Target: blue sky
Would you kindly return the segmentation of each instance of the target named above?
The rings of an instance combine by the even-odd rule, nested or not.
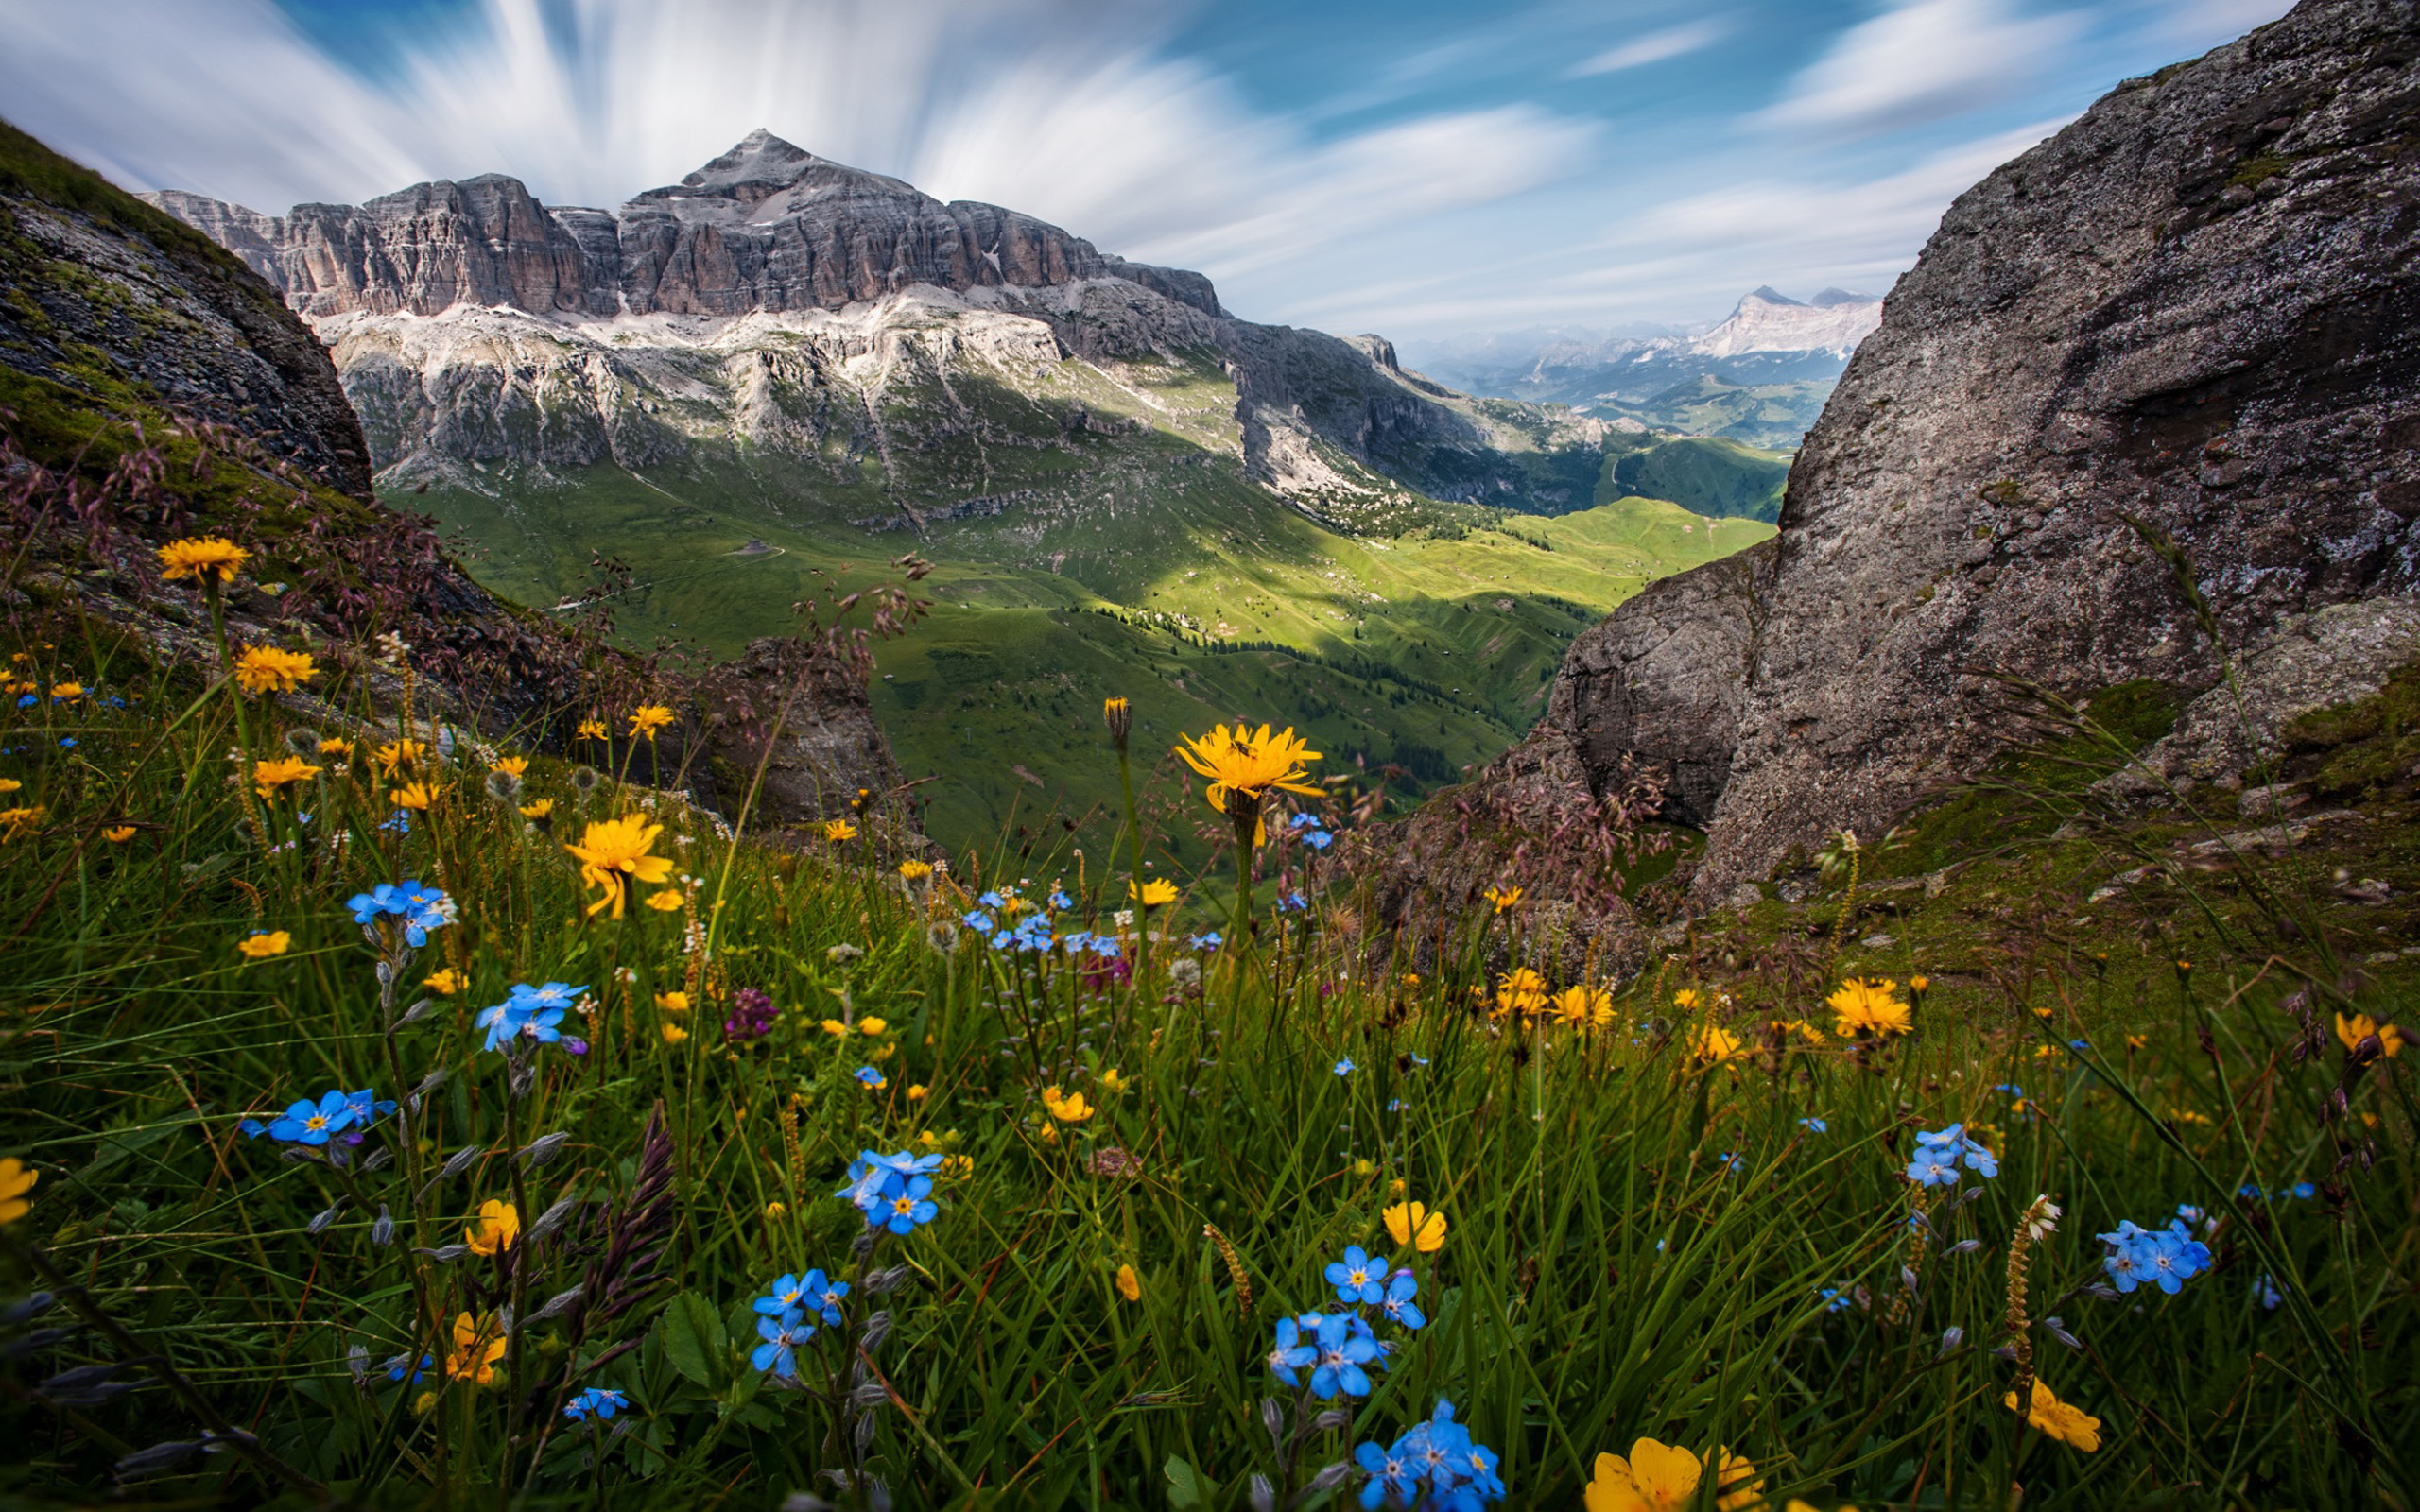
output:
[[[1206,270],[1239,316],[1411,339],[1526,327],[1707,322],[1760,283],[1804,297],[1825,285],[1884,291],[1960,190],[2070,118],[2116,82],[2217,45],[2288,9],[2284,0],[1558,0],[1491,7],[1416,0],[0,0],[0,113],[132,188],[186,187],[275,213],[301,199],[358,200],[426,178],[511,172],[550,202],[609,204],[688,171],[759,124],[825,156],[901,176],[942,197],[990,199],[1054,220],[1112,251]]]

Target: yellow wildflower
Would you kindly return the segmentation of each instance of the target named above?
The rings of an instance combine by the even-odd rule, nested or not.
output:
[[[1910,992],[1920,996],[1928,989],[1928,978],[1922,974],[1917,974],[1910,977],[1909,985]]]
[[[423,782],[412,782],[389,791],[389,798],[398,808],[424,813],[432,806],[438,792],[433,784]]]
[[[856,839],[858,832],[848,819],[836,819],[827,821],[823,826],[823,837],[829,843],[839,844]]]
[[[668,1044],[676,1044],[684,1040],[689,1037],[688,1031],[679,1025],[671,1023],[663,1023],[659,1031],[663,1040]]]
[[[1042,1101],[1051,1116],[1059,1121],[1071,1124],[1083,1122],[1092,1117],[1095,1110],[1080,1091],[1066,1095],[1060,1088],[1053,1086],[1043,1092]]]
[[[1291,727],[1273,736],[1267,723],[1254,732],[1239,722],[1231,730],[1218,726],[1202,737],[1185,737],[1174,750],[1198,774],[1212,780],[1203,795],[1211,809],[1226,816],[1230,793],[1242,795],[1256,808],[1272,789],[1312,797],[1322,796],[1320,789],[1307,783],[1305,763],[1321,759],[1321,753],[1306,749],[1306,743],[1296,737]],[[1255,826],[1254,845],[1266,841],[1265,823]]]
[[[39,1180],[39,1172],[14,1157],[0,1158],[0,1228],[12,1225],[26,1215],[31,1209],[27,1194]]]
[[[257,931],[236,942],[236,949],[249,959],[258,960],[285,954],[291,944],[290,932],[281,931],[274,932]]]
[[[396,777],[407,768],[416,769],[427,755],[427,748],[424,743],[406,738],[378,746],[374,756],[388,777]]]
[[[467,974],[454,968],[446,968],[434,972],[424,980],[424,986],[429,990],[441,996],[451,997],[458,993],[467,984]]]
[[[521,1227],[517,1210],[511,1203],[492,1199],[483,1203],[478,1212],[476,1224],[464,1231],[470,1251],[480,1256],[493,1255],[510,1247],[518,1238]]]
[[[132,839],[138,832],[136,826],[130,824],[109,827],[102,832],[104,839],[112,844],[123,844]]]
[[[1834,1033],[1845,1038],[1867,1032],[1880,1038],[1910,1032],[1912,1025],[1910,1006],[1895,996],[1896,984],[1887,979],[1872,981],[1850,977],[1825,1000],[1836,1015]]]
[[[2381,1043],[2383,1056],[2390,1058],[2398,1056],[2403,1045],[2403,1036],[2396,1024],[2377,1022],[2367,1014],[2346,1015],[2339,1011],[2335,1016],[2336,1034],[2349,1054],[2368,1036],[2376,1034]]]
[[[1497,1014],[1518,1013],[1526,1017],[1532,1017],[1544,1010],[1547,1000],[1547,984],[1539,973],[1528,968],[1518,968],[1500,979],[1496,999]]]
[[[922,882],[932,875],[933,868],[929,862],[911,859],[901,862],[898,867],[898,873],[904,881],[910,883]]]
[[[272,646],[257,645],[245,648],[238,657],[233,674],[239,686],[248,694],[258,695],[268,691],[292,692],[320,676],[313,658],[309,653],[289,651]]]
[[[607,728],[601,719],[592,717],[580,721],[577,728],[577,735],[580,738],[597,740],[608,739]]]
[[[630,715],[630,734],[633,737],[644,736],[652,742],[658,730],[667,727],[673,722],[674,716],[668,707],[658,705],[646,705],[638,708]]]
[[[664,1011],[685,1012],[691,1009],[691,1001],[686,991],[672,990],[656,993],[655,1000],[657,1006]]]
[[[0,777],[0,796],[21,790],[23,783],[16,779]]]
[[[8,843],[20,838],[23,833],[39,828],[47,813],[46,805],[20,805],[0,811],[0,843]]]
[[[529,764],[528,758],[518,756],[501,757],[489,765],[492,771],[517,778],[526,776]]]
[[[323,756],[334,756],[349,763],[354,751],[355,743],[348,738],[327,737],[320,740],[318,745],[318,752]]]
[[[1634,1442],[1628,1456],[1599,1453],[1584,1495],[1585,1512],[1677,1512],[1697,1506],[1699,1485],[1707,1468],[1716,1469],[1716,1495],[1713,1505],[1722,1512],[1763,1505],[1761,1486],[1754,1463],[1725,1448],[1705,1457],[1643,1436]]]
[[[282,788],[320,775],[321,767],[308,763],[299,757],[285,757],[255,764],[252,778],[255,788],[264,801],[274,800]]]
[[[906,1096],[910,1103],[924,1101],[929,1094],[929,1088],[923,1084],[912,1084],[906,1089]]]
[[[1113,1096],[1121,1094],[1132,1079],[1123,1077],[1116,1068],[1113,1067],[1103,1071],[1098,1078],[1098,1084],[1105,1092]]]
[[[1720,1028],[1709,1025],[1700,1029],[1690,1041],[1690,1053],[1694,1058],[1712,1064],[1718,1064],[1742,1057],[1748,1052],[1739,1038]]]
[[[784,1203],[777,1200],[767,1203],[764,1211],[764,1221],[769,1224],[781,1222],[786,1216],[787,1209]]]
[[[1138,1275],[1131,1264],[1120,1264],[1115,1275],[1115,1285],[1120,1296],[1129,1303],[1138,1302],[1142,1297]]]
[[[2101,1420],[2057,1398],[2050,1388],[2037,1378],[2033,1383],[2028,1422],[2053,1439],[2086,1452],[2098,1451]],[[2002,1404],[2011,1412],[2018,1410],[2015,1391],[2005,1392]]]
[[[586,910],[591,917],[609,908],[616,920],[623,916],[629,886],[633,883],[652,885],[664,882],[671,871],[672,860],[651,854],[652,843],[664,827],[648,824],[643,816],[633,814],[615,820],[591,822],[579,845],[566,845],[564,850],[582,862],[581,874],[586,884],[602,889],[603,895]]]
[[[189,577],[200,584],[214,572],[220,583],[232,581],[243,568],[251,553],[223,537],[176,539],[157,549],[164,580],[172,581]]]
[[[859,1022],[857,1026],[860,1032],[869,1037],[877,1037],[887,1032],[889,1026],[886,1020],[878,1016],[869,1016]]]
[[[957,1155],[945,1157],[936,1174],[942,1180],[962,1180],[971,1178],[974,1172],[974,1162],[971,1156]]]
[[[1564,989],[1554,998],[1554,1005],[1557,1021],[1569,1027],[1579,1029],[1606,1027],[1614,1022],[1615,1012],[1612,994],[1600,987],[1574,986]]]
[[[468,1312],[459,1314],[453,1327],[453,1349],[444,1361],[448,1379],[470,1379],[475,1385],[488,1385],[495,1377],[494,1364],[506,1353],[507,1344],[494,1316],[477,1320]]]
[[[82,697],[85,690],[80,682],[71,680],[54,684],[50,692],[50,696],[56,701],[73,701]]]
[[[844,1037],[850,1032],[848,1024],[838,1019],[827,1018],[820,1022],[821,1031],[836,1038]]]
[[[1517,905],[1523,895],[1522,887],[1497,885],[1485,889],[1481,896],[1494,904],[1495,912],[1499,915]]]
[[[683,909],[685,900],[683,893],[676,888],[668,888],[650,894],[646,900],[646,905],[652,910],[666,913]]]
[[[540,798],[527,804],[520,806],[518,812],[527,818],[533,820],[542,820],[550,816],[555,806],[553,799]]]
[[[1411,1246],[1421,1253],[1432,1253],[1442,1248],[1448,1228],[1448,1222],[1443,1213],[1430,1210],[1426,1204],[1414,1201],[1392,1205],[1383,1210],[1382,1218],[1385,1227],[1396,1245]]]
[[[1702,994],[1694,988],[1684,988],[1675,992],[1673,1001],[1675,1007],[1685,1012],[1695,1011],[1703,1000]]]
[[[1146,909],[1157,907],[1173,902],[1178,894],[1174,884],[1164,879],[1155,879],[1143,881],[1139,887],[1130,880],[1129,896]]]

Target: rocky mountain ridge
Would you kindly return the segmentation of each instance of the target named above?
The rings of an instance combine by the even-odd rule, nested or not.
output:
[[[1386,342],[1234,320],[1201,274],[1126,263],[1055,227],[991,205],[938,202],[899,180],[830,163],[759,130],[677,185],[642,194],[613,213],[544,206],[502,175],[418,186],[356,206],[304,205],[274,217],[180,191],[148,197],[246,260],[331,340],[379,469],[416,485],[434,472],[467,480],[471,467],[649,466],[696,444],[741,443],[850,469],[871,457],[893,507],[909,517],[954,502],[920,495],[906,453],[1005,439],[969,394],[1018,388],[1046,365],[1072,358],[1110,373],[1133,363],[1202,367],[1230,387],[1235,445],[1253,479],[1346,528],[1362,528],[1416,496],[1554,512],[1588,505],[1608,422],[1526,406],[1475,403],[1401,369]],[[973,475],[966,497],[1000,491]]]
[[[1679,784],[1709,827],[1691,897],[1703,907],[1799,867],[1838,830],[1873,839],[1931,796],[1976,773],[2032,727],[2012,716],[2011,687],[2036,687],[2085,705],[2104,690],[2156,682],[2188,701],[2176,730],[2130,776],[2138,790],[2240,781],[2282,720],[2374,691],[2420,647],[2420,317],[2411,269],[2420,246],[2420,164],[2410,125],[2420,112],[2420,16],[2394,0],[2307,0],[2288,16],[2196,60],[2121,86],[2075,122],[1962,196],[1889,301],[1793,464],[1772,557],[1739,584],[1734,562],[1701,568],[1628,602],[1565,660],[1553,704],[1582,707],[1611,647],[1670,647],[1681,662],[1632,673],[1620,714],[1585,756],[1585,786],[1616,779],[1618,754],[1684,774],[1728,768],[1720,783]],[[1533,740],[1571,739],[1553,722]]]

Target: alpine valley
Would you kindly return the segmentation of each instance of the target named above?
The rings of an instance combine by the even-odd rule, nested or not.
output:
[[[1399,767],[1398,790],[1423,791],[1501,751],[1538,717],[1566,644],[1643,585],[1770,537],[1788,455],[1619,413],[1461,394],[1401,367],[1388,340],[1255,324],[1232,317],[1202,275],[1133,264],[1012,210],[930,198],[905,182],[830,163],[760,130],[682,181],[607,211],[543,205],[510,177],[420,184],[359,206],[302,205],[278,217],[179,191],[145,197],[241,257],[319,333],[360,417],[380,493],[458,530],[465,558],[488,587],[534,607],[606,602],[627,644],[675,644],[716,658],[795,627],[794,606],[881,581],[910,552],[929,562],[930,616],[878,648],[874,706],[908,779],[927,778],[925,824],[952,844],[998,833],[1013,813],[1105,801],[1098,699],[1156,676],[1150,725],[1163,737],[1248,711],[1302,728],[1333,761]],[[1837,315],[1825,338],[1854,339]]]

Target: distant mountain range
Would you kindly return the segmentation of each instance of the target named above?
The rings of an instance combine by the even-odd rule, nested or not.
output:
[[[1742,298],[1728,318],[1702,333],[1641,327],[1615,333],[1549,328],[1406,346],[1409,360],[1425,373],[1465,392],[1568,405],[1583,413],[1634,419],[1653,426],[1734,438],[1757,446],[1792,448],[1819,412],[1858,342],[1878,326],[1882,301],[1831,287],[1802,302],[1762,286]]]
[[[1569,638],[1646,581],[1770,535],[1770,464],[1722,452],[1644,459],[1662,439],[1638,419],[1461,393],[1402,367],[1390,342],[1237,320],[1201,274],[1126,262],[1059,228],[998,206],[940,200],[757,131],[684,180],[607,210],[547,206],[503,175],[423,184],[358,205],[302,205],[276,216],[184,192],[147,197],[258,271],[329,345],[385,494],[465,532],[488,584],[541,608],[576,599],[606,562],[629,565],[613,603],[626,638],[670,636],[721,654],[792,626],[792,607],[842,575],[854,587],[910,549],[931,562],[936,615],[881,651],[874,703],[910,776],[948,773],[932,823],[954,841],[994,833],[1040,781],[1078,808],[1106,798],[1097,697],[1159,686],[1143,718],[1193,729],[1240,714],[1294,723],[1337,758],[1395,764],[1432,785],[1527,728]],[[1703,501],[1651,500],[1653,486],[1700,490]],[[982,759],[985,749],[1020,751],[1023,773]]]

